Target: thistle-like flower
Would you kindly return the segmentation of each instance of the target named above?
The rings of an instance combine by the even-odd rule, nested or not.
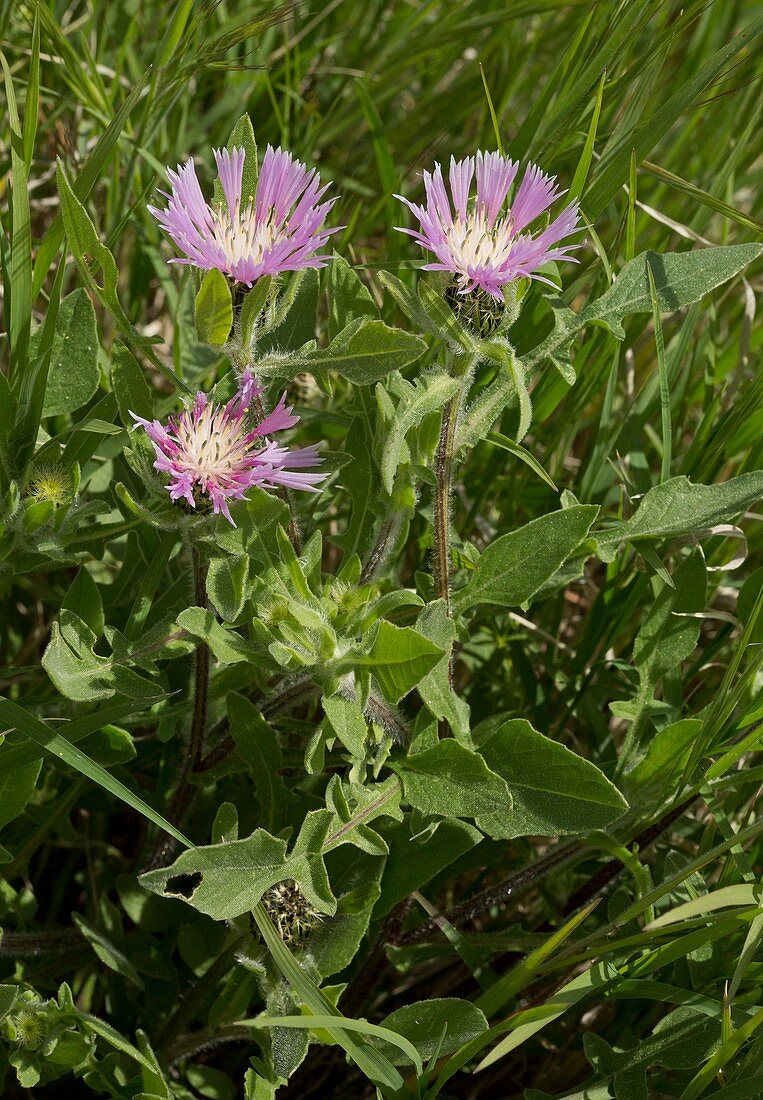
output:
[[[308,902],[297,883],[292,880],[287,880],[277,884],[266,891],[262,899],[263,904],[283,941],[295,948],[302,946],[311,933],[323,920],[321,913]]]
[[[211,403],[206,394],[199,391],[191,407],[170,418],[165,427],[157,420],[150,421],[131,413],[136,423],[144,428],[156,452],[155,469],[171,476],[167,489],[173,502],[183,498],[192,508],[210,503],[214,514],[221,513],[235,526],[229,510],[229,501],[244,498],[246,491],[254,485],[268,489],[280,486],[314,492],[326,474],[304,471],[321,463],[315,445],[291,450],[276,444],[269,437],[296,424],[299,418],[285,403],[284,394],[275,409],[257,424],[252,424],[247,414],[254,398],[263,392],[248,367],[243,373],[238,391],[225,405]]]
[[[423,265],[426,270],[453,272],[459,294],[464,295],[480,289],[499,301],[504,301],[503,288],[517,278],[527,277],[554,285],[537,270],[551,260],[575,260],[567,254],[580,245],[558,243],[578,229],[579,216],[577,203],[569,203],[546,228],[534,234],[525,230],[564,193],[556,187],[555,179],[544,174],[534,165],[529,165],[509,207],[502,209],[518,169],[518,163],[498,154],[478,151],[476,156],[457,161],[451,157],[449,177],[450,198],[445,185],[440,164],[436,164],[433,173],[423,172],[427,204],[418,205],[401,196],[396,196],[408,206],[420,222],[420,230],[397,227],[435,255],[437,261]],[[476,199],[471,195],[472,181],[476,176]]]
[[[172,189],[171,194],[160,192],[168,201],[165,209],[149,206],[149,210],[184,255],[169,262],[193,265],[203,270],[217,269],[240,283],[250,285],[259,278],[310,267],[323,267],[330,256],[320,254],[334,230],[322,226],[335,199],[320,202],[329,185],[321,187],[319,176],[285,151],[268,146],[261,165],[255,196],[242,197],[245,150],[241,148],[213,150],[225,203],[210,204],[204,198],[192,160],[167,173]]]

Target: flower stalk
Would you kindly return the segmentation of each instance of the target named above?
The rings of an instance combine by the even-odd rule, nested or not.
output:
[[[446,614],[452,617],[451,592],[451,526],[452,479],[456,452],[457,428],[476,361],[475,357],[465,354],[451,356],[450,373],[462,381],[458,390],[444,408],[435,460],[435,472],[436,482],[433,519],[433,568],[436,596],[444,601]],[[451,650],[448,659],[449,686],[453,687],[453,655]],[[450,736],[447,721],[441,720],[439,729],[440,737]]]

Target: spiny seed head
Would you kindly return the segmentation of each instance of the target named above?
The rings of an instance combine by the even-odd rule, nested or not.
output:
[[[341,580],[333,580],[330,586],[329,593],[332,604],[341,610],[349,613],[362,608],[369,602],[369,593],[367,589],[353,585]]]
[[[293,946],[302,946],[310,933],[322,922],[323,916],[308,902],[297,883],[292,880],[286,880],[270,888],[263,896],[263,904],[284,942]]]
[[[73,488],[71,477],[65,469],[56,465],[41,466],[34,471],[29,484],[29,493],[36,501],[47,501],[58,507],[70,502],[72,498]]]
[[[47,1034],[47,1028],[45,1020],[42,1014],[31,1009],[23,1009],[12,1018],[16,1042],[21,1046],[27,1049],[36,1049],[41,1046]]]
[[[445,293],[445,299],[464,326],[477,336],[488,338],[498,329],[505,314],[505,304],[478,287],[471,293],[467,295],[459,293],[458,282],[454,279],[448,286]]]

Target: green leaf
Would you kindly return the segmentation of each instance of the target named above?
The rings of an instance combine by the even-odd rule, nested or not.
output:
[[[98,929],[89,924],[81,914],[74,912],[71,917],[84,937],[93,948],[94,952],[103,964],[126,979],[138,988],[143,989],[145,985],[130,959],[118,948]]]
[[[102,728],[119,721],[135,711],[135,701],[124,699],[98,708],[90,714],[66,722],[67,741],[72,744],[91,736]],[[14,745],[4,743],[0,748],[0,772],[5,773],[22,766],[44,758],[45,750],[37,744],[28,742]]]
[[[249,569],[249,558],[243,555],[226,557],[215,557],[209,562],[206,585],[207,592],[211,601],[223,620],[233,623],[242,612],[250,592]]]
[[[653,688],[664,674],[674,668],[692,653],[699,633],[700,621],[690,616],[705,609],[707,574],[702,555],[696,550],[692,555],[682,561],[674,573],[672,586],[663,585],[649,611],[634,642],[633,657],[638,668],[643,690]]]
[[[425,1062],[433,1056],[444,1056],[452,1053],[466,1043],[487,1030],[488,1024],[483,1012],[469,1001],[455,998],[434,998],[403,1006],[388,1015],[381,1023],[384,1028],[396,1032],[411,1041]],[[383,1043],[380,1047],[394,1065],[411,1065],[411,1061],[400,1050]]]
[[[687,534],[702,534],[705,529],[735,518],[752,506],[763,496],[763,471],[755,470],[718,484],[708,485],[692,484],[687,477],[677,477],[652,488],[643,496],[634,514],[629,520],[614,527],[595,532],[598,554],[605,561],[611,561],[619,543],[678,537]]]
[[[245,210],[250,200],[254,199],[256,194],[258,177],[258,153],[253,126],[249,114],[243,114],[237,121],[231,131],[226,147],[228,151],[243,147],[245,154],[244,166],[242,177],[241,208]],[[225,197],[220,181],[216,178],[214,188],[214,203],[225,204]]]
[[[240,310],[239,321],[241,332],[241,341],[244,348],[249,348],[254,342],[255,333],[257,324],[261,317],[270,295],[273,281],[270,276],[261,276],[254,285],[245,295]]]
[[[431,332],[435,335],[439,335],[439,327],[435,325],[422,305],[419,296],[400,280],[389,272],[380,269],[378,276],[379,282],[390,294],[399,308],[419,330]]]
[[[654,279],[655,297],[660,312],[672,312],[700,300],[706,294],[734,277],[763,253],[763,246],[756,243],[697,249],[688,252],[660,254],[646,251],[627,264],[604,295],[582,311],[581,318],[603,324],[621,340],[625,335],[621,322],[624,317],[640,313],[652,313],[653,303],[649,279],[650,269]]]
[[[140,675],[113,658],[105,657],[93,652],[98,637],[80,617],[65,608],[61,612],[59,621],[52,624],[50,641],[43,655],[42,665],[57,689],[67,698],[86,702],[109,698],[118,692],[131,698],[143,700],[160,698],[163,693],[156,683]]]
[[[6,304],[9,347],[10,352],[9,377],[14,380],[27,368],[32,306],[32,267],[31,228],[28,181],[29,164],[25,158],[24,137],[18,112],[12,76],[4,54],[0,50],[0,61],[4,74],[8,124],[10,132],[10,154],[12,178],[9,278],[10,302]],[[39,29],[37,35],[37,53],[39,62]]]
[[[57,167],[57,179],[65,231],[78,269],[86,285],[95,296],[110,312],[118,328],[126,339],[141,349],[156,367],[181,389],[190,394],[189,387],[164,363],[152,351],[152,340],[142,335],[132,324],[122,308],[118,295],[118,272],[114,258],[109,250],[100,240],[93,223],[84,207],[75,194],[60,161]],[[100,282],[97,276],[100,271]]]
[[[642,253],[627,263],[604,295],[576,314],[558,299],[551,301],[555,316],[554,327],[550,335],[523,359],[525,370],[529,371],[546,358],[557,359],[565,355],[576,334],[588,323],[602,324],[620,340],[626,336],[621,322],[632,314],[651,313],[653,308],[648,272],[650,266],[654,277],[657,302],[660,312],[671,312],[692,304],[742,271],[763,253],[763,244],[742,244],[728,246],[703,248],[681,253]]]
[[[466,327],[462,325],[447,302],[443,299],[442,294],[436,290],[424,279],[420,279],[417,288],[420,303],[428,320],[427,329],[437,335],[442,339],[447,338],[472,357],[478,354],[479,341],[473,337]]]
[[[328,327],[329,335],[332,339],[352,321],[360,317],[378,319],[378,311],[370,292],[358,275],[343,256],[334,251],[328,272],[328,300],[329,304]]]
[[[345,846],[326,859],[333,891],[337,898],[337,912],[330,920],[322,922],[310,932],[309,947],[311,961],[323,978],[341,972],[354,958],[364,940],[379,893],[379,879],[386,861],[383,856],[369,854],[355,847]]]
[[[211,269],[204,277],[195,299],[195,320],[199,340],[213,347],[221,347],[227,342],[233,322],[233,307],[230,286],[225,276],[218,269]]]
[[[516,396],[519,408],[519,417],[516,440],[517,445],[527,433],[532,421],[532,404],[526,381],[526,371],[522,361],[518,359],[513,348],[505,340],[495,339],[481,342],[481,356],[499,365],[500,370],[494,382],[487,387],[488,391],[495,385],[497,392],[501,394],[505,392]],[[511,380],[508,389],[503,379]]]
[[[361,557],[371,544],[377,512],[376,504],[379,494],[379,475],[373,456],[373,433],[369,417],[365,414],[354,417],[345,440],[345,448],[352,456],[352,461],[340,472],[339,485],[347,493],[352,509],[345,533],[332,539],[345,551],[345,561],[355,553]],[[367,395],[368,391],[358,390],[356,396]]]
[[[591,829],[604,827],[627,811],[628,804],[617,789],[594,764],[538,732],[525,719],[512,719],[500,727],[479,749],[489,768],[505,780],[513,797],[513,809],[509,812],[483,814],[477,820],[478,826],[494,838],[507,839],[528,835],[551,836],[588,833]]]
[[[379,834],[369,827],[370,822],[381,816],[388,816],[400,821],[403,816],[400,806],[401,788],[396,776],[391,776],[381,783],[363,785],[351,782],[343,786],[338,776],[333,776],[326,787],[326,803],[333,816],[321,850],[327,852],[344,845],[353,845],[372,855],[387,854],[387,846]]]
[[[357,701],[337,694],[333,696],[325,696],[322,700],[322,706],[333,731],[347,750],[357,759],[364,759],[369,735],[368,726],[360,706]]]
[[[96,182],[102,178],[104,167],[116,146],[126,122],[137,103],[141,100],[148,76],[148,71],[134,81],[132,89],[90,151],[72,184],[72,191],[81,203],[85,201]],[[44,284],[48,271],[64,237],[64,227],[62,214],[58,212],[48,228],[38,249],[34,267],[32,292],[35,297]]]
[[[381,619],[370,648],[366,653],[352,658],[352,667],[368,668],[374,675],[386,698],[391,702],[396,703],[411,690],[441,659],[444,651],[411,627],[398,627]]]
[[[248,1021],[241,1021],[243,1026],[250,1025],[256,1028],[270,1027],[275,1028],[281,1027],[321,1031],[331,1028],[336,1028],[372,1036],[384,1042],[386,1046],[403,1052],[420,1073],[424,1071],[416,1049],[405,1038],[378,1025],[370,1024],[366,1019],[356,1020],[330,1015],[315,1015],[311,1013],[301,1016],[288,1016],[270,1017],[263,1015]]]
[[[66,609],[79,616],[91,630],[96,637],[101,637],[104,627],[104,615],[100,590],[87,569],[83,566],[79,570],[75,578],[64,597],[62,604],[62,609]]]
[[[266,328],[259,340],[259,350],[269,349],[296,351],[315,339],[317,323],[316,316],[320,293],[319,271],[310,268],[301,270],[293,274],[285,290],[279,296],[269,312]],[[275,365],[271,364],[270,373],[277,375],[285,369],[278,359]],[[258,373],[267,375],[269,368],[260,361],[257,367]],[[287,363],[286,370],[286,377],[290,377]]]
[[[480,390],[458,421],[456,437],[456,450],[463,455],[468,454],[475,445],[487,436],[505,410],[519,400],[515,379],[520,371],[527,375],[526,365],[517,359],[510,371],[507,360],[500,363],[498,372],[489,385]]]
[[[624,785],[630,799],[649,806],[663,804],[674,791],[681,777],[682,770],[686,763],[703,725],[700,718],[686,718],[670,724],[657,731],[650,740],[643,758],[624,778]]]
[[[468,584],[455,595],[454,603],[457,610],[462,612],[477,604],[486,603],[509,607],[525,604],[559,568],[585,538],[598,513],[597,506],[577,505],[539,517],[521,528],[500,537],[488,546],[480,558]]]
[[[0,829],[12,821],[22,813],[35,789],[41,765],[39,760],[8,769],[5,765],[4,757],[0,757]]]
[[[395,475],[399,466],[406,461],[405,437],[408,432],[428,415],[441,409],[459,390],[460,381],[441,372],[437,372],[418,379],[412,384],[401,379],[398,384],[402,391],[384,446],[381,462],[381,470],[384,487],[387,493],[391,495],[393,491]]]
[[[154,416],[153,399],[151,391],[139,365],[127,347],[121,344],[116,344],[112,351],[111,370],[112,384],[117,402],[120,418],[125,427],[132,429],[135,425],[131,412],[147,420],[152,420]]]
[[[227,710],[230,728],[238,755],[245,764],[253,779],[262,821],[266,829],[273,830],[280,826],[282,815],[292,798],[279,771],[283,765],[281,748],[275,733],[252,703],[237,693],[230,693],[227,698]]]
[[[0,698],[0,723],[15,729],[41,746],[44,750],[70,766],[137,811],[190,849],[191,844],[183,834],[136,795],[62,736],[48,728],[44,723],[10,700]]]
[[[580,924],[584,922],[601,900],[597,898],[576,913],[563,925],[545,938],[541,944],[515,965],[480,995],[476,1002],[478,1007],[489,1017],[498,1013],[505,1005],[531,982],[541,965],[553,956],[556,951]]]
[[[618,975],[614,966],[606,961],[592,966],[557,990],[552,997],[537,1009],[526,1009],[512,1016],[506,1025],[498,1025],[479,1038],[483,1040],[510,1029],[510,1034],[500,1041],[497,1045],[477,1066],[478,1071],[488,1068],[529,1039],[572,1007],[593,990],[600,988],[617,979]]]
[[[384,830],[389,849],[382,879],[380,897],[374,909],[374,920],[383,917],[399,902],[424,886],[466,852],[485,839],[479,829],[464,821],[455,818],[440,821],[433,832],[428,832],[422,837],[412,838],[409,821],[403,822],[395,828]]]
[[[426,674],[416,686],[419,694],[435,718],[446,720],[458,739],[467,742],[470,735],[470,716],[469,705],[453,690],[450,680],[450,655],[457,631],[454,621],[447,613],[444,600],[437,600],[427,605],[420,614],[416,626],[418,631],[443,650],[444,654],[431,671]]]
[[[639,688],[634,700],[620,705],[632,722],[618,761],[618,775],[627,771],[632,764],[633,756],[640,753],[645,736],[645,724],[657,685],[665,674],[678,667],[695,649],[700,630],[700,620],[695,616],[704,610],[706,602],[707,573],[702,554],[697,550],[679,563],[670,584],[656,579],[653,583],[658,589],[656,598],[650,607],[634,643],[633,657],[639,673]]]
[[[446,817],[473,817],[498,811],[509,813],[512,806],[512,798],[505,780],[489,769],[483,757],[449,738],[440,742],[432,748],[391,765],[402,781],[405,799],[414,807],[424,813]]]
[[[268,663],[257,649],[233,630],[229,630],[219,623],[211,611],[197,607],[189,607],[179,615],[177,621],[179,626],[190,634],[206,642],[216,659],[222,664],[228,665],[246,662],[257,667],[267,666]]]
[[[487,442],[507,451],[524,463],[555,492],[558,492],[558,488],[544,468],[530,452],[518,443],[499,432],[491,432],[486,437]]]
[[[253,909],[271,886],[288,879],[296,881],[308,901],[322,912],[333,913],[337,905],[329,889],[320,853],[299,851],[300,836],[291,855],[287,855],[287,841],[271,835],[263,829],[257,829],[252,835],[243,840],[191,849],[182,853],[171,866],[142,874],[138,879],[144,887],[164,896],[179,898],[216,920],[230,920]]]
[[[293,356],[288,359],[268,360],[266,356],[258,365],[258,371],[266,375],[270,373],[289,378],[303,371],[312,372],[317,368],[324,371],[335,371],[356,385],[371,385],[395,370],[401,370],[419,358],[426,349],[425,343],[414,335],[388,326],[381,321],[360,317],[353,321],[324,348]]]
[[[87,403],[97,390],[100,378],[98,363],[98,341],[95,312],[91,300],[84,288],[79,287],[61,301],[56,322],[55,334],[51,351],[43,409],[43,417],[73,412]],[[33,337],[33,348],[37,342]]]
[[[583,192],[592,160],[605,83],[607,74],[606,70],[602,72],[586,141],[565,201],[571,201],[575,199],[579,199]]]

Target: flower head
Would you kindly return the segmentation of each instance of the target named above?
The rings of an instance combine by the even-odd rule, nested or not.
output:
[[[229,501],[244,498],[246,492],[253,484],[267,489],[281,486],[315,492],[315,487],[327,475],[304,470],[321,463],[315,446],[292,450],[280,446],[267,438],[277,432],[292,427],[299,419],[285,403],[284,394],[275,409],[253,427],[248,421],[247,411],[254,398],[262,392],[248,367],[243,373],[239,389],[232,399],[223,405],[210,402],[206,394],[199,391],[191,407],[170,418],[165,427],[157,420],[149,421],[131,413],[136,423],[144,428],[156,452],[155,468],[171,477],[166,487],[173,501],[183,498],[193,509],[207,497],[215,514],[221,513],[235,526],[229,511]]]
[[[321,201],[329,185],[321,187],[319,176],[285,151],[268,146],[261,165],[255,196],[242,196],[245,150],[241,148],[213,150],[225,203],[209,204],[203,196],[192,160],[167,172],[172,188],[171,194],[160,192],[168,200],[165,210],[152,206],[147,207],[184,256],[169,262],[193,265],[203,270],[217,269],[239,282],[250,285],[258,278],[309,267],[321,268],[330,257],[319,253],[335,229],[327,229],[322,225],[335,200]]]
[[[398,195],[420,221],[420,229],[399,228],[434,254],[437,262],[425,264],[424,269],[453,272],[460,295],[468,294],[479,288],[497,300],[504,301],[503,288],[513,280],[526,277],[550,283],[537,269],[551,260],[572,260],[568,253],[580,245],[558,243],[578,229],[578,208],[576,203],[569,203],[546,228],[534,234],[524,230],[564,193],[556,187],[554,178],[545,175],[535,166],[529,165],[509,207],[503,209],[510,188],[517,174],[518,163],[498,154],[478,151],[476,156],[457,161],[451,157],[449,177],[450,197],[444,181],[440,165],[436,163],[434,173],[424,172],[426,205],[418,205]],[[476,181],[476,198],[472,194],[472,179]]]
[[[44,465],[37,468],[34,472],[30,482],[29,489],[30,495],[37,501],[47,501],[58,507],[71,502],[74,488],[69,472],[62,467],[55,465]]]

